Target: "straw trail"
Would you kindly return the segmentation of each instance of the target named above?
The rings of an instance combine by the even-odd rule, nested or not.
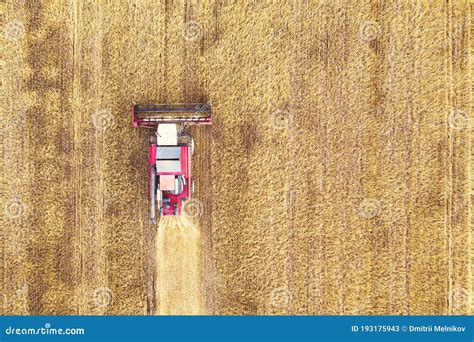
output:
[[[157,237],[157,283],[156,295],[158,306],[157,313],[161,315],[193,315],[204,314],[203,296],[201,282],[201,238],[198,226],[191,220],[182,216],[168,216],[160,218]]]

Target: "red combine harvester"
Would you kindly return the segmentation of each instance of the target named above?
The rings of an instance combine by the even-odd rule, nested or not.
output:
[[[194,184],[191,173],[191,157],[194,151],[194,142],[187,129],[189,125],[211,125],[211,109],[209,105],[201,103],[189,103],[186,104],[133,105],[131,114],[133,127],[157,128],[150,138],[149,162],[150,166],[150,216],[152,224],[156,224],[155,202],[157,201],[160,215],[181,215],[184,202],[189,199],[194,189]]]

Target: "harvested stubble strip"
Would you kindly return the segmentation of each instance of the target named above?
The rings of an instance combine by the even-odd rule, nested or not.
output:
[[[157,243],[157,268],[156,297],[158,305],[157,313],[163,315],[191,315],[204,314],[203,296],[201,282],[201,268],[202,264],[201,257],[201,235],[198,226],[194,221],[182,216],[167,216],[161,218],[158,226]]]

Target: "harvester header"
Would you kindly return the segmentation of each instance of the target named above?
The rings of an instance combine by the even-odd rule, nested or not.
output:
[[[176,104],[150,104],[142,105],[134,104],[132,108],[132,123],[135,128],[141,126],[155,126],[161,123],[192,124],[196,124],[211,125],[211,108],[208,104],[202,103],[178,103]]]

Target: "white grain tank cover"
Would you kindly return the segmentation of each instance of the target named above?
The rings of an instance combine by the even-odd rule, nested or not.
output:
[[[158,126],[157,133],[157,145],[160,146],[177,146],[177,128],[176,124],[172,124],[167,123],[163,124],[159,124]]]

